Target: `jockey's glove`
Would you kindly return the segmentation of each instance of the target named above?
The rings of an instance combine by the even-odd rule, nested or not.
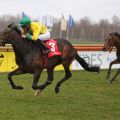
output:
[[[26,37],[28,40],[32,40],[32,35],[28,33],[27,32]]]
[[[21,36],[22,38],[26,38],[26,35],[22,34]]]

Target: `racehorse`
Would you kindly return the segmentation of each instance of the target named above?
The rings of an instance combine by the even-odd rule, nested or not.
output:
[[[115,32],[111,33],[106,37],[103,49],[105,51],[109,50],[107,51],[111,52],[114,47],[116,48],[116,55],[117,57],[114,61],[110,62],[109,68],[107,74],[106,78],[109,79],[110,78],[111,68],[113,64],[117,64],[120,63],[120,34],[116,33],[118,32]],[[109,80],[110,83],[112,83],[118,75],[120,72],[120,68],[119,68],[116,73],[112,78],[112,79]]]
[[[43,57],[43,53],[40,49],[36,44],[36,42],[29,42],[26,38],[22,38],[21,36],[21,32],[15,24],[9,24],[0,34],[0,42],[3,46],[4,45],[8,43],[12,45],[15,55],[16,64],[18,65],[18,68],[8,74],[8,79],[13,89],[23,89],[23,87],[19,85],[17,85],[13,82],[12,77],[14,75],[18,75],[28,73],[34,74],[33,82],[32,87],[35,90],[39,89],[41,93],[42,90],[50,84],[52,83],[53,79],[53,75],[54,69],[57,65],[62,64],[64,68],[65,72],[65,76],[59,81],[57,83],[55,87],[55,92],[58,93],[59,93],[59,89],[63,82],[69,79],[72,75],[70,70],[69,67],[73,60],[76,59],[80,64],[86,71],[95,72],[99,72],[99,67],[97,66],[90,66],[84,59],[79,56],[76,50],[72,45],[71,43],[64,39],[55,39],[58,43],[58,47],[59,49],[62,53],[62,55],[53,57],[47,59],[47,72],[48,76],[46,81],[44,84],[40,85],[38,85],[38,82],[41,74],[44,68]]]

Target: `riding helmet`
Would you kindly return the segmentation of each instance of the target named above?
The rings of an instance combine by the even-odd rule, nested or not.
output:
[[[31,21],[26,15],[25,18],[24,16],[20,22],[20,25],[23,26],[28,25],[32,22]]]

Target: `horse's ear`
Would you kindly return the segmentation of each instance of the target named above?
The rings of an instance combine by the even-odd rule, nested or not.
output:
[[[6,29],[10,30],[14,30],[13,29],[17,31],[19,33],[21,33],[22,28],[21,27],[17,22],[12,22],[14,23],[9,24]]]
[[[114,35],[119,33],[116,32],[113,32],[109,33],[109,35]]]
[[[116,32],[114,32],[114,35],[118,35],[118,33]]]
[[[7,26],[9,28],[15,23],[13,22]]]

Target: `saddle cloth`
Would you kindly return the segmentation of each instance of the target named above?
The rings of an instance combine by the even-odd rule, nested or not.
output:
[[[48,39],[50,40],[45,41],[45,45],[52,51],[48,54],[48,58],[50,58],[54,56],[58,56],[62,54],[59,50],[58,46],[57,41],[53,39]]]

